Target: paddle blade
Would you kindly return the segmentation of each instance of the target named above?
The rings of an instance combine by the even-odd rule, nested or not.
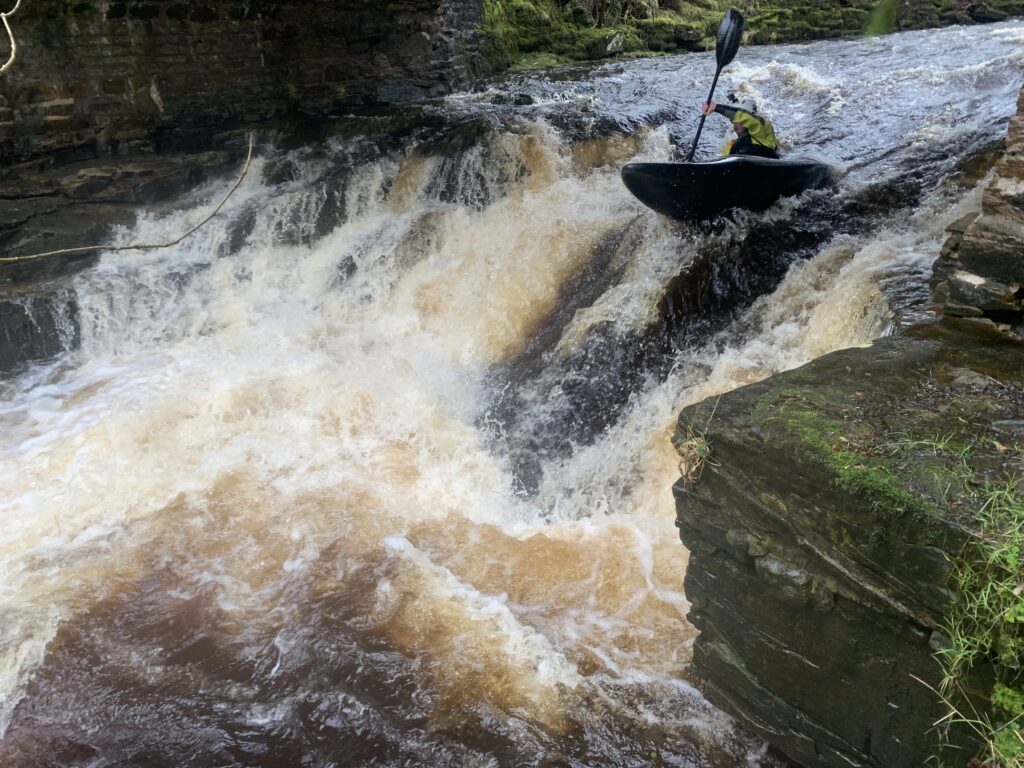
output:
[[[740,45],[745,25],[744,17],[736,9],[730,9],[725,13],[718,30],[716,44],[716,58],[719,69],[724,67],[733,60]]]

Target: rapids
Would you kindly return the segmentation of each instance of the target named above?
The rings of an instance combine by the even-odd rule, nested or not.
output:
[[[837,167],[836,187],[694,229],[660,218],[631,199],[617,177],[621,162],[673,158],[687,149],[714,66],[711,54],[648,59],[504,80],[427,106],[422,124],[399,135],[334,138],[288,148],[264,140],[251,172],[220,215],[180,245],[162,251],[110,253],[69,283],[79,311],[80,343],[61,357],[0,382],[0,766],[575,765],[779,766],[781,762],[702,698],[687,670],[692,639],[682,582],[688,558],[676,535],[671,487],[679,473],[670,437],[679,408],[928,316],[927,279],[946,227],[981,197],[956,181],[959,163],[1002,137],[1024,70],[1024,24],[1006,23],[846,41],[743,49],[718,87],[755,100],[772,117],[786,153],[822,157]],[[174,214],[145,214],[113,244],[170,240],[201,220],[233,179],[192,193]],[[706,125],[701,151],[716,153],[727,124]]]

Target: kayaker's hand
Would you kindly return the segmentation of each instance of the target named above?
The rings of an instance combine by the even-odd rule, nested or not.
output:
[[[701,109],[701,113],[706,116],[714,112],[717,106],[716,102],[711,101],[704,104]]]

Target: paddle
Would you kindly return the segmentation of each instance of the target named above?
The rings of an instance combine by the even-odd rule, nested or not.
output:
[[[716,50],[717,68],[707,101],[711,102],[722,69],[732,61],[736,54],[740,44],[745,24],[743,16],[737,10],[731,9],[725,13],[718,30],[716,42]],[[695,139],[685,162],[690,162],[693,158],[706,117],[702,114]]]

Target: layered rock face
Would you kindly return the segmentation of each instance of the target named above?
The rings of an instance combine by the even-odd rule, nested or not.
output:
[[[16,62],[0,81],[0,162],[59,153],[90,154],[153,145],[157,148],[197,142],[213,127],[255,122],[293,110],[319,115],[372,104],[406,103],[444,92],[465,81],[473,66],[480,67],[482,0],[402,0],[382,3],[369,0],[317,3],[294,0],[243,0],[199,3],[168,0],[72,2],[41,0],[23,3],[10,22],[18,45]],[[6,61],[6,43],[0,51]]]
[[[1018,100],[1018,113],[1010,122],[1005,155],[996,166],[994,178],[984,192],[981,212],[969,215],[954,225],[935,268],[936,297],[946,315],[970,318],[987,323],[1019,339],[1024,340],[1024,90]]]
[[[684,588],[693,605],[689,618],[701,632],[694,648],[694,664],[711,700],[756,730],[794,760],[806,766],[918,766],[942,750],[933,725],[944,713],[933,690],[941,674],[934,654],[949,642],[943,634],[953,601],[951,569],[977,535],[973,518],[982,503],[977,489],[1021,475],[1020,446],[1024,438],[1024,345],[1021,340],[1021,286],[1024,280],[1024,168],[1022,164],[1024,92],[1010,130],[1008,150],[986,192],[981,214],[956,228],[936,269],[946,316],[941,323],[919,325],[867,348],[836,351],[803,367],[683,410],[674,441],[692,471],[674,487],[682,542],[692,551]],[[991,679],[983,664],[974,670],[976,705],[984,712]],[[962,765],[976,749],[968,732],[952,733],[952,742],[966,749],[949,762]],[[691,459],[709,454],[700,468]]]
[[[691,555],[684,588],[693,605],[689,618],[702,633],[695,644],[694,662],[711,700],[750,725],[795,760],[806,766],[918,766],[938,751],[938,737],[929,727],[943,714],[936,697],[920,680],[936,687],[940,673],[932,654],[945,642],[940,630],[950,606],[949,566],[972,534],[960,516],[972,503],[968,489],[976,474],[997,476],[1013,458],[990,446],[1007,441],[1024,406],[1024,344],[924,325],[905,336],[879,340],[872,348],[839,351],[796,370],[724,395],[717,404],[706,402],[681,413],[676,441],[682,448],[698,434],[709,443],[712,457],[697,483],[675,485],[680,534]],[[958,449],[976,439],[979,446],[965,469]],[[951,435],[946,451],[935,446]]]

